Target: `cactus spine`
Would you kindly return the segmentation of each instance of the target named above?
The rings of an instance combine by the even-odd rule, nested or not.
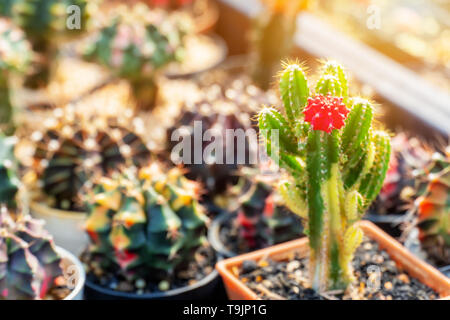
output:
[[[361,241],[363,234],[354,224],[380,191],[388,166],[390,154],[390,138],[385,132],[372,130],[373,109],[370,102],[361,98],[349,98],[348,93],[348,84],[342,67],[335,62],[330,61],[323,64],[322,72],[315,89],[315,95],[310,95],[305,74],[301,66],[294,64],[286,65],[280,74],[280,91],[284,104],[285,116],[273,108],[264,107],[259,116],[259,126],[265,138],[274,130],[279,130],[279,140],[277,146],[266,139],[268,152],[284,168],[290,173],[290,179],[281,183],[280,191],[290,209],[307,220],[307,233],[309,237],[311,284],[315,290],[320,291],[332,288],[346,288],[353,279],[351,265],[353,254]]]

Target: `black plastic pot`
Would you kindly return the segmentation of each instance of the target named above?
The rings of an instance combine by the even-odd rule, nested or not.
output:
[[[238,255],[238,254],[227,249],[223,243],[220,238],[220,230],[223,224],[228,220],[234,218],[235,215],[228,212],[222,211],[212,222],[209,228],[208,233],[208,240],[210,244],[216,252],[218,256],[218,259],[225,259],[233,257]]]
[[[98,285],[87,279],[86,280],[84,292],[84,298],[87,300],[223,300],[226,296],[221,279],[217,271],[215,270],[200,281],[193,285],[175,289],[164,292],[141,294],[122,292],[109,289]]]
[[[400,237],[402,233],[401,225],[405,220],[407,214],[394,214],[380,215],[371,213],[367,213],[364,217],[364,219],[368,220],[375,224],[388,234],[395,238]]]

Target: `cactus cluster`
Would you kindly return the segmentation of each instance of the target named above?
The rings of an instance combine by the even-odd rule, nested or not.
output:
[[[80,197],[84,190],[90,186],[93,177],[108,174],[121,166],[126,166],[130,165],[143,166],[147,164],[150,158],[150,152],[141,137],[130,128],[118,124],[107,118],[103,119],[98,115],[93,118],[85,119],[75,113],[62,111],[48,121],[44,132],[36,131],[30,135],[35,148],[32,167],[41,184],[43,190],[49,199],[53,201],[52,206],[60,209],[69,210],[82,209],[82,205]]]
[[[182,171],[176,167],[164,173],[160,166],[154,164],[140,169],[130,168],[109,178],[103,177],[97,180],[92,194],[88,195],[89,216],[85,227],[92,243],[90,252],[102,257],[102,266],[108,270],[117,270],[121,274],[134,279],[138,277],[155,281],[169,279],[179,267],[185,266],[187,262],[193,260],[195,250],[206,243],[205,237],[207,218],[198,202],[198,184],[184,177]]]
[[[0,300],[17,300],[44,299],[47,295],[50,289],[56,286],[60,283],[59,279],[64,274],[60,265],[61,259],[56,251],[52,239],[43,228],[43,222],[33,219],[29,216],[24,216],[20,215],[16,217],[9,213],[5,206],[0,209]]]
[[[187,28],[183,23],[183,19],[179,19],[165,15],[160,11],[155,12],[147,11],[147,15],[139,12],[139,16],[134,19],[124,16],[118,16],[113,19],[110,24],[101,29],[95,39],[87,44],[83,54],[87,60],[96,62],[108,68],[118,77],[127,79],[130,83],[139,109],[148,109],[152,107],[155,101],[157,89],[155,79],[157,71],[172,62],[179,61],[182,57],[183,49],[183,39]]]
[[[310,279],[312,287],[319,292],[333,288],[346,288],[353,280],[351,263],[354,252],[362,240],[363,233],[354,223],[359,219],[381,189],[388,167],[390,155],[390,139],[387,133],[373,129],[373,108],[370,102],[360,97],[348,97],[348,84],[343,67],[331,60],[322,64],[321,73],[314,90],[310,90],[303,67],[295,63],[285,65],[279,76],[280,93],[284,104],[284,115],[271,106],[262,109],[259,116],[259,125],[266,144],[268,154],[287,172],[290,178],[280,183],[280,191],[288,207],[306,220],[306,232],[309,238],[310,254]]]
[[[431,258],[439,264],[447,265],[450,264],[450,149],[448,146],[446,155],[439,153],[434,153],[433,160],[425,169],[418,187],[420,196],[416,199],[415,204],[417,212],[418,226],[420,231],[419,236],[423,248]],[[419,190],[424,189],[423,192]]]
[[[34,64],[34,73],[29,76],[26,83],[29,87],[39,87],[44,86],[48,83],[50,74],[50,65],[55,55],[55,49],[58,43],[64,39],[79,35],[85,31],[90,17],[88,1],[84,0],[9,0],[0,2],[0,15],[11,18],[13,22],[23,29],[32,45],[35,52],[41,55],[41,59]],[[80,25],[73,28],[69,28],[70,15],[76,16]],[[77,11],[71,10],[75,7]]]
[[[22,73],[26,72],[30,63],[32,55],[31,46],[25,37],[25,35],[21,29],[17,27],[8,19],[4,18],[0,18],[0,128],[8,132],[12,130],[13,108],[10,98],[9,76],[11,72]]]
[[[300,237],[302,231],[301,223],[296,215],[285,207],[279,194],[275,191],[271,182],[254,175],[249,180],[249,186],[246,191],[242,191],[241,195],[238,200],[239,206],[236,222],[238,229],[238,246],[245,252],[246,252],[291,240]]]
[[[252,33],[252,49],[253,53],[251,69],[252,76],[256,84],[265,90],[268,89],[273,80],[273,77],[279,69],[281,60],[289,56],[291,48],[293,47],[293,39],[296,29],[296,21],[298,13],[308,7],[308,0],[293,0],[289,1],[283,0],[264,0],[266,7],[260,15],[256,19]]]

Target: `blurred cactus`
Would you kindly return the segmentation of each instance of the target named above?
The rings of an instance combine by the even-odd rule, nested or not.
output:
[[[11,137],[6,138],[0,135],[0,205],[4,205],[10,208],[15,207],[15,197],[17,192],[19,188],[20,183],[17,174],[17,162],[14,156],[14,150],[15,138]]]
[[[103,177],[97,180],[92,194],[88,197],[89,215],[86,225],[86,230],[92,242],[91,253],[101,256],[104,269],[112,270],[119,269],[118,273],[133,279],[137,277],[156,280],[167,280],[181,266],[192,260],[196,249],[206,243],[205,235],[207,218],[198,202],[198,185],[184,177],[181,170],[174,168],[165,173],[156,164],[140,169],[137,173],[134,168],[130,168],[121,174],[116,174],[111,178]]]
[[[103,119],[98,115],[96,119],[85,119],[69,113],[61,113],[59,118],[54,118],[48,124],[44,132],[36,131],[31,136],[35,145],[35,151],[32,165],[45,193],[53,201],[52,206],[66,210],[73,210],[83,208],[80,204],[80,194],[91,185],[91,181],[94,177],[107,174],[112,171],[126,165],[132,165],[141,166],[146,165],[150,157],[150,152],[142,139],[130,128],[115,123],[108,119]]]
[[[56,286],[59,277],[63,275],[60,265],[61,259],[56,251],[52,239],[43,228],[43,222],[33,219],[29,216],[19,216],[14,219],[5,207],[0,209],[0,299],[13,300],[38,299],[44,299],[51,288]]]
[[[415,206],[418,214],[417,219],[419,230],[419,238],[422,244],[422,248],[427,252],[428,256],[439,264],[446,265],[450,264],[450,149],[448,146],[446,155],[438,153],[434,154],[432,162],[425,169],[423,175],[419,177],[419,182],[418,191],[420,195],[415,202]]]
[[[157,71],[169,64],[182,58],[183,50],[183,38],[187,28],[183,23],[183,19],[176,19],[161,14],[155,21],[139,20],[129,21],[124,17],[117,17],[107,26],[101,29],[95,40],[88,44],[84,52],[84,57],[89,61],[94,61],[109,68],[118,77],[126,79],[130,82],[139,109],[146,110],[150,109],[154,106],[157,90],[155,79]],[[152,17],[152,12],[147,12],[147,16]]]
[[[297,14],[308,7],[309,0],[264,0],[265,6],[263,11],[255,20],[251,36],[253,57],[252,56],[251,72],[253,79],[257,85],[266,91],[274,80],[274,76],[280,68],[280,61],[288,57],[293,46],[293,39],[296,29],[296,25]]]
[[[372,130],[373,107],[370,102],[361,98],[348,98],[348,84],[342,67],[335,62],[330,61],[323,64],[314,94],[310,93],[303,68],[297,64],[286,64],[280,75],[280,91],[284,106],[285,116],[274,108],[265,107],[259,114],[259,129],[265,138],[268,154],[289,173],[290,179],[280,183],[280,192],[289,208],[307,221],[306,232],[309,236],[311,284],[318,292],[332,288],[345,288],[353,279],[351,263],[354,252],[362,240],[363,234],[354,224],[361,216],[380,191],[387,171],[390,155],[390,138],[385,132]],[[279,136],[278,142],[271,138],[276,132]]]
[[[274,191],[271,183],[258,176],[249,176],[247,178],[250,185],[245,192],[241,187],[238,191],[241,195],[238,200],[239,206],[238,215],[236,221],[239,232],[238,246],[245,252],[273,245],[300,237],[302,230],[301,223],[296,215],[290,211],[284,206],[278,193]]]
[[[0,14],[9,17],[20,27],[24,30],[33,47],[34,51],[40,55],[40,59],[34,66],[34,73],[29,76],[27,80],[26,85],[32,88],[46,86],[48,82],[50,73],[50,65],[55,57],[57,45],[63,40],[82,34],[86,29],[90,17],[88,1],[84,0],[8,0],[0,5]],[[79,24],[73,28],[69,28],[72,15]]]
[[[22,73],[26,72],[31,60],[32,54],[31,47],[29,43],[25,38],[23,31],[15,26],[9,19],[4,18],[0,18],[0,129],[9,134],[13,132],[13,107],[10,98],[10,93],[9,76],[11,72]]]

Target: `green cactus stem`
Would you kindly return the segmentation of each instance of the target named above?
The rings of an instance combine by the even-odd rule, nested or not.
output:
[[[319,292],[330,289],[345,289],[353,280],[351,263],[354,252],[361,242],[363,234],[354,224],[362,215],[364,211],[376,197],[382,186],[388,166],[390,154],[390,138],[385,132],[372,129],[373,108],[370,102],[361,98],[348,98],[348,84],[342,67],[332,60],[323,63],[320,76],[315,87],[315,93],[310,93],[303,68],[297,64],[286,65],[280,74],[280,93],[284,103],[285,116],[274,108],[265,108],[260,112],[259,121],[260,128],[266,131],[279,130],[279,145],[275,148],[266,141],[267,149],[274,160],[279,158],[279,165],[287,170],[290,176],[289,180],[280,182],[280,192],[289,208],[307,221],[306,226],[310,248],[310,278],[312,287]]]

